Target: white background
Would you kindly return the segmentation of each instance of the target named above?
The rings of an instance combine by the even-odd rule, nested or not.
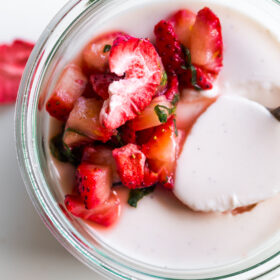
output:
[[[13,130],[14,125],[13,120],[14,106],[1,106],[0,111],[0,187],[1,191],[0,198],[0,280],[10,279],[31,280],[35,279],[46,280],[54,279],[81,280],[103,280],[104,278],[99,276],[80,263],[65,250],[54,238],[41,221],[30,201],[20,176],[16,157]],[[0,43],[8,42],[17,37],[35,41],[41,33],[47,24],[55,14],[66,2],[66,0],[0,0]]]

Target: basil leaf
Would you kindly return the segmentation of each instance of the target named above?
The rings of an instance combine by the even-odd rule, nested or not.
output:
[[[177,102],[178,104],[179,98],[179,94],[175,94],[171,102],[172,105],[175,106],[176,106]]]
[[[161,81],[160,86],[165,86],[167,84],[168,78],[167,73],[164,71]]]
[[[197,90],[201,90],[201,88],[198,84],[197,86],[197,73],[196,69],[192,64],[190,67],[191,75],[192,75],[191,79],[191,83],[193,87]]]
[[[183,47],[186,58],[186,68],[187,68],[191,67],[192,63],[191,62],[191,53],[189,49],[185,47]]]
[[[136,208],[139,201],[145,196],[151,193],[155,190],[155,186],[150,186],[152,187],[142,188],[141,188],[130,190],[128,201],[128,204],[131,206]]]
[[[175,117],[173,120],[175,132],[176,138],[178,135],[178,133],[176,120]]]
[[[104,47],[103,52],[104,53],[109,52],[111,49],[111,45],[106,44]]]
[[[166,123],[168,118],[168,115],[164,110],[160,109],[160,105],[156,105],[154,108],[155,113],[157,114],[158,118],[161,123]]]

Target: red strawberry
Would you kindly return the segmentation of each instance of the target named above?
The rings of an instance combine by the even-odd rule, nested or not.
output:
[[[112,150],[107,147],[103,146],[98,146],[94,147],[88,146],[84,148],[82,159],[82,162],[85,162],[97,165],[108,166],[110,167],[112,171],[112,175],[113,183],[119,183],[120,181],[119,175],[118,175],[115,161],[112,154]]]
[[[184,54],[180,43],[177,39],[173,25],[169,22],[162,20],[155,26],[154,31],[156,38],[156,45],[159,53],[162,59],[162,61],[167,72],[173,74],[181,71],[181,67],[185,64]]]
[[[76,179],[78,187],[79,192],[84,202],[86,209],[91,209],[105,202],[109,197],[111,189],[112,183],[112,173],[110,167],[107,166],[95,165],[84,162],[80,165],[78,167],[76,171]]]
[[[178,39],[184,46],[189,48],[190,44],[191,31],[196,19],[196,14],[186,9],[184,9],[178,11],[174,14],[170,16],[168,20],[174,27],[176,35]]]
[[[160,63],[160,59],[153,45],[146,39],[118,37],[115,41],[110,54],[109,62],[111,72],[112,72],[121,77],[125,75],[125,78],[110,84],[109,89],[110,96],[108,100],[105,101],[101,112],[101,120],[104,126],[110,129],[117,128],[122,125],[127,121],[136,117],[150,102],[161,82],[162,76],[162,69]]]
[[[0,104],[5,104],[14,102],[16,100],[18,89],[20,82],[26,63],[33,48],[34,44],[27,42],[19,40],[15,40],[11,45],[4,44],[0,46]]]
[[[73,108],[75,102],[83,93],[86,87],[87,82],[87,78],[83,74],[79,66],[74,64],[70,64],[65,67],[52,95],[46,104],[46,108],[50,115],[62,121],[66,121],[68,116],[70,112]]]
[[[92,142],[92,139],[84,135],[82,135],[78,133],[77,132],[70,129],[66,129],[63,136],[63,141],[70,149],[74,147],[83,145]]]
[[[101,125],[99,120],[100,112],[102,106],[102,102],[94,98],[88,98],[80,97],[76,102],[74,107],[70,114],[66,124],[66,128],[73,130],[80,134],[88,137],[94,140],[98,140],[106,142],[110,139],[112,135],[116,133],[114,130],[110,130],[105,128]]]
[[[157,126],[161,125],[163,123],[161,123],[157,114],[155,111],[155,107],[158,106],[163,106],[169,108],[170,110],[173,106],[167,99],[164,94],[161,96],[155,97],[152,101],[135,119],[131,121],[131,124],[132,130],[138,131]],[[168,117],[170,117],[171,116],[167,113]]]
[[[117,165],[117,169],[122,182],[125,186],[132,189],[151,186],[149,184],[154,184],[156,180],[155,179],[156,175],[154,173],[150,172],[146,165],[146,158],[138,146],[134,144],[130,144],[113,150],[113,156],[115,159]]]
[[[112,191],[108,200],[107,200],[102,204],[90,210],[86,209],[80,196],[72,195],[66,195],[64,203],[68,211],[75,216],[81,218],[85,220],[92,221],[99,224],[107,227],[115,223],[118,218],[120,214],[121,207],[119,198],[116,192]]]
[[[193,27],[191,35],[191,39],[190,50],[193,64],[200,66],[209,71],[214,73],[218,73],[222,67],[223,53],[223,44],[221,28],[220,22],[218,17],[208,8],[204,8],[198,12],[195,23]]]
[[[168,88],[165,94],[166,97],[168,101],[172,102],[173,101],[175,96],[178,95],[179,95],[179,83],[178,79],[176,75],[170,75],[169,78],[168,84]]]
[[[83,58],[87,66],[91,71],[93,70],[104,73],[109,67],[109,60],[110,48],[112,45],[115,39],[119,36],[125,34],[125,33],[118,31],[112,31],[114,32],[109,32],[101,35],[95,38],[89,42],[83,51]]]
[[[113,74],[107,73],[109,74],[93,74],[90,76],[90,80],[94,91],[103,99],[105,100],[109,98],[109,96],[108,89],[110,84],[114,81],[117,81],[121,78]]]
[[[153,171],[159,174],[159,181],[166,187],[172,189],[174,185],[174,180],[178,146],[178,142],[176,134],[176,129],[174,123],[174,116],[168,122],[156,128],[154,134],[148,142],[142,146],[142,152],[146,155],[149,165]]]
[[[178,129],[182,129],[185,131],[189,131],[189,130],[197,119],[212,103],[216,101],[216,97],[208,98],[210,97],[201,96],[197,96],[197,95],[191,98],[181,98],[177,106],[176,112],[177,120],[177,125]]]

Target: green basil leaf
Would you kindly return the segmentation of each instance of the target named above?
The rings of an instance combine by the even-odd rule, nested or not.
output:
[[[152,187],[142,188],[141,188],[130,190],[128,201],[128,204],[131,206],[136,208],[139,201],[145,196],[151,193],[155,190],[155,186],[150,186]]]

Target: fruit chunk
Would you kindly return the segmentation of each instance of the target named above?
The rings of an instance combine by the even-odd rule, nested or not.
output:
[[[178,146],[178,142],[176,134],[176,129],[174,123],[174,117],[171,117],[167,123],[156,128],[154,134],[148,142],[142,146],[142,152],[146,155],[148,163],[151,169],[155,172],[159,174],[159,181],[166,187],[172,189],[174,185],[174,181],[176,162],[176,158]]]
[[[5,104],[14,102],[16,100],[18,89],[20,82],[26,63],[33,48],[34,44],[20,40],[15,40],[12,44],[8,45],[6,44],[0,45],[0,104]]]
[[[100,72],[106,72],[107,69],[108,71],[109,56],[110,52],[110,47],[112,46],[113,42],[116,38],[124,33],[119,31],[115,31],[113,32],[109,32],[101,35],[95,38],[90,42],[88,44],[83,51],[83,58],[87,66],[90,70],[94,70]]]
[[[146,164],[146,156],[142,152],[138,146],[134,144],[130,144],[113,150],[113,156],[115,160],[117,165],[117,169],[123,185],[131,189],[146,187],[153,185],[157,180],[157,175],[150,171]]]
[[[63,141],[70,149],[74,147],[79,146],[92,142],[92,139],[84,135],[79,134],[79,132],[77,132],[69,128],[70,129],[66,129],[63,135]]]
[[[113,183],[119,183],[120,181],[119,174],[118,176],[116,164],[112,154],[112,150],[110,148],[103,146],[98,146],[94,147],[88,146],[84,148],[82,159],[82,162],[85,162],[97,165],[108,166],[111,168],[112,172],[112,177]]]
[[[184,56],[180,42],[177,39],[173,25],[169,22],[162,20],[155,26],[154,31],[156,38],[156,46],[159,53],[162,59],[162,61],[167,72],[172,74],[177,73],[181,71],[182,67],[185,63]]]
[[[110,195],[109,199],[102,204],[90,210],[86,209],[81,198],[76,195],[66,195],[64,203],[68,211],[75,216],[81,218],[85,220],[92,221],[106,227],[110,226],[115,223],[118,218],[120,214],[121,207],[119,198],[116,192],[112,191]]]
[[[176,112],[177,120],[177,128],[180,129],[187,131],[190,129],[197,119],[210,105],[216,101],[217,97],[213,97],[211,98],[203,96],[197,96],[197,95],[190,98],[181,98],[177,106]]]
[[[69,114],[72,109],[73,109],[75,101],[82,95],[86,87],[87,82],[87,78],[83,74],[79,66],[74,64],[70,64],[65,67],[52,95],[48,101],[46,105],[46,109],[50,115],[62,121],[66,121]]]
[[[86,209],[91,209],[103,203],[109,198],[112,184],[112,180],[111,177],[112,175],[110,167],[107,166],[95,165],[83,162],[81,165],[79,165],[76,171],[76,179],[79,192],[84,203]]]
[[[222,67],[223,53],[223,44],[221,28],[220,22],[218,17],[208,8],[204,8],[198,12],[195,23],[193,27],[191,35],[191,39],[190,50],[193,64],[200,66],[214,73],[218,73]]]
[[[152,98],[155,94],[157,89],[160,84],[162,76],[162,69],[160,65],[160,59],[153,45],[146,39],[118,37],[115,41],[110,54],[109,62],[111,72],[112,72],[121,77],[125,75],[125,78],[110,84],[109,89],[109,99],[105,101],[101,113],[101,123],[107,128],[112,129],[117,128],[129,120],[134,118],[151,102]]]
[[[166,98],[171,102],[173,102],[176,95],[179,95],[179,83],[178,79],[176,75],[170,75],[169,78],[168,84],[168,88],[165,94]]]
[[[142,130],[153,127],[158,126],[162,124],[160,121],[158,116],[155,111],[155,107],[158,105],[167,107],[167,108],[171,109],[173,106],[167,99],[164,95],[154,98],[152,101],[142,112],[141,114],[137,116],[133,121],[132,119],[131,125],[132,129],[136,131]],[[170,115],[167,116],[170,117]]]
[[[109,96],[108,89],[110,84],[114,81],[117,81],[121,78],[117,76],[109,73],[110,74],[93,74],[90,76],[90,80],[94,91],[103,99],[105,100],[109,98]]]
[[[87,99],[81,96],[76,102],[74,107],[70,114],[66,124],[66,128],[70,128],[73,130],[94,140],[99,140],[105,142],[107,142],[115,132],[114,130],[109,130],[103,127],[100,123],[99,119],[100,111],[102,106],[102,102],[94,98]]]
[[[196,14],[189,10],[185,9],[178,11],[174,14],[170,16],[168,20],[174,27],[176,35],[178,39],[184,46],[189,48],[190,44],[190,40],[192,28],[195,22],[196,16]]]

